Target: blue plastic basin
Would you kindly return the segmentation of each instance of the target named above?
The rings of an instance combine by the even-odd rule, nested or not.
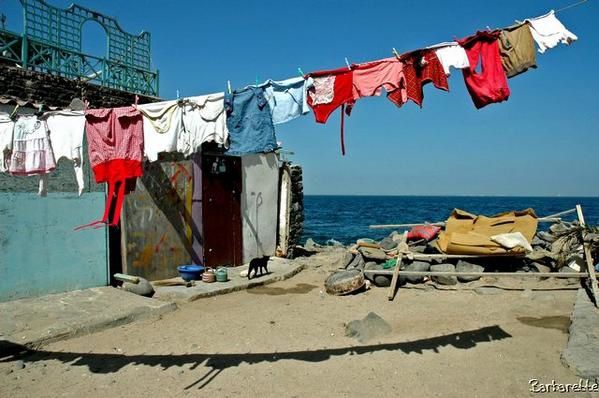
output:
[[[186,281],[197,280],[201,280],[201,275],[204,271],[206,267],[199,265],[184,265],[176,267],[182,279]]]

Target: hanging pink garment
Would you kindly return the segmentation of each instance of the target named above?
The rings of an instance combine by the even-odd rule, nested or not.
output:
[[[119,224],[121,210],[125,194],[134,189],[136,178],[143,175],[142,163],[143,157],[143,120],[141,114],[134,107],[121,107],[123,108],[89,110],[85,111],[86,123],[86,131],[90,163],[97,183],[107,182],[108,186],[108,196],[102,220],[76,228],[78,229],[104,223],[114,226]],[[112,207],[112,217],[110,217]]]
[[[500,31],[479,31],[475,35],[457,41],[466,51],[470,65],[470,67],[462,69],[465,82],[468,90],[477,109],[479,109],[489,104],[504,101],[509,98],[510,92],[507,82],[507,77],[502,65],[498,41]],[[481,65],[481,71],[477,73],[476,69],[479,64],[479,60]]]

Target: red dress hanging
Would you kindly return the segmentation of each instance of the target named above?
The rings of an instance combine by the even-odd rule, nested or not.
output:
[[[479,109],[489,104],[504,101],[509,98],[510,92],[507,82],[507,77],[502,65],[498,39],[500,31],[479,31],[473,36],[457,41],[466,51],[470,65],[470,67],[462,69],[465,82],[468,90],[477,109]],[[480,61],[481,71],[476,71]]]

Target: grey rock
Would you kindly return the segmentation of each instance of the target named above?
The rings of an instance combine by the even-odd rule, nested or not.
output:
[[[23,360],[18,360],[14,362],[14,368],[18,370],[21,370],[25,368],[25,364]]]
[[[410,246],[410,250],[413,252],[420,253],[425,253],[427,246],[425,245],[419,245],[415,246]]]
[[[315,242],[312,238],[308,238],[305,243],[304,246],[305,249],[309,251],[317,251],[322,248],[322,245],[319,244]]]
[[[415,271],[424,272],[430,270],[430,264],[426,262],[419,261],[415,261],[411,263],[404,266],[402,270],[409,271]],[[406,281],[415,284],[423,282],[424,278],[423,276],[410,276],[408,275],[404,277]],[[400,274],[401,277],[401,271]]]
[[[347,263],[346,269],[352,269],[354,268],[362,270],[365,268],[365,262],[363,256],[359,253],[358,252],[348,264]]]
[[[573,227],[570,225],[566,225],[566,224],[562,222],[558,222],[551,225],[549,228],[552,234],[556,234],[563,233],[567,231]]]
[[[124,290],[141,296],[148,297],[152,297],[155,292],[153,286],[144,278],[139,277],[140,280],[138,284],[129,283],[127,282],[123,283],[122,288]]]
[[[534,262],[530,264],[531,267],[535,267],[539,273],[540,272],[545,273],[550,272],[552,271],[550,267],[542,263],[538,262]]]
[[[564,266],[559,269],[560,274],[561,273],[574,273],[579,272],[567,266]],[[579,279],[577,278],[567,278],[568,285],[569,284],[575,284],[579,282]]]
[[[545,241],[551,243],[555,241],[556,239],[556,237],[549,233],[545,231],[539,231],[536,236]]]
[[[436,282],[443,285],[453,285],[457,284],[457,276],[433,276],[432,279]],[[454,272],[456,267],[452,264],[443,263],[445,264],[434,264],[430,266],[430,270],[434,272]]]
[[[460,259],[456,265],[456,272],[484,272],[484,267],[480,265],[471,263]],[[480,279],[480,276],[458,276],[457,279],[461,282],[469,282],[474,281]]]
[[[342,243],[334,239],[330,239],[326,241],[326,245],[329,246],[340,248],[343,248],[344,246]]]
[[[374,312],[370,312],[366,317],[361,320],[354,320],[349,322],[345,327],[345,336],[356,338],[359,342],[363,343],[375,338],[381,337],[388,334],[392,331],[391,325]]]
[[[374,283],[377,287],[386,287],[390,286],[391,282],[391,276],[388,275],[372,274],[365,273],[366,278]],[[383,270],[383,264],[379,264],[375,262],[369,262],[365,264],[364,270]]]
[[[393,240],[391,237],[387,237],[380,241],[379,246],[385,251],[389,251],[394,249],[398,246],[398,242]]]
[[[365,247],[360,247],[358,250],[363,256],[366,260],[379,261],[386,261],[387,257],[384,251],[381,249]]]

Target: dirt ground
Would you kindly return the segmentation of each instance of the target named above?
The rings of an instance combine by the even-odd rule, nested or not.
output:
[[[327,274],[324,269],[308,268],[287,281],[190,303],[158,320],[139,322],[78,338],[50,344],[17,360],[0,361],[0,397],[173,397],[177,396],[248,397],[387,397],[391,396],[414,397],[434,396],[461,397],[518,397],[531,395],[529,381],[568,383],[578,382],[578,378],[560,362],[560,355],[567,342],[567,330],[576,290],[543,291],[505,290],[488,294],[472,291],[445,291],[433,289],[400,289],[393,303],[386,300],[387,289],[375,288],[359,294],[342,297],[330,296],[323,292],[323,282]],[[392,326],[391,334],[363,343],[345,336],[345,323],[365,317],[373,310]]]

